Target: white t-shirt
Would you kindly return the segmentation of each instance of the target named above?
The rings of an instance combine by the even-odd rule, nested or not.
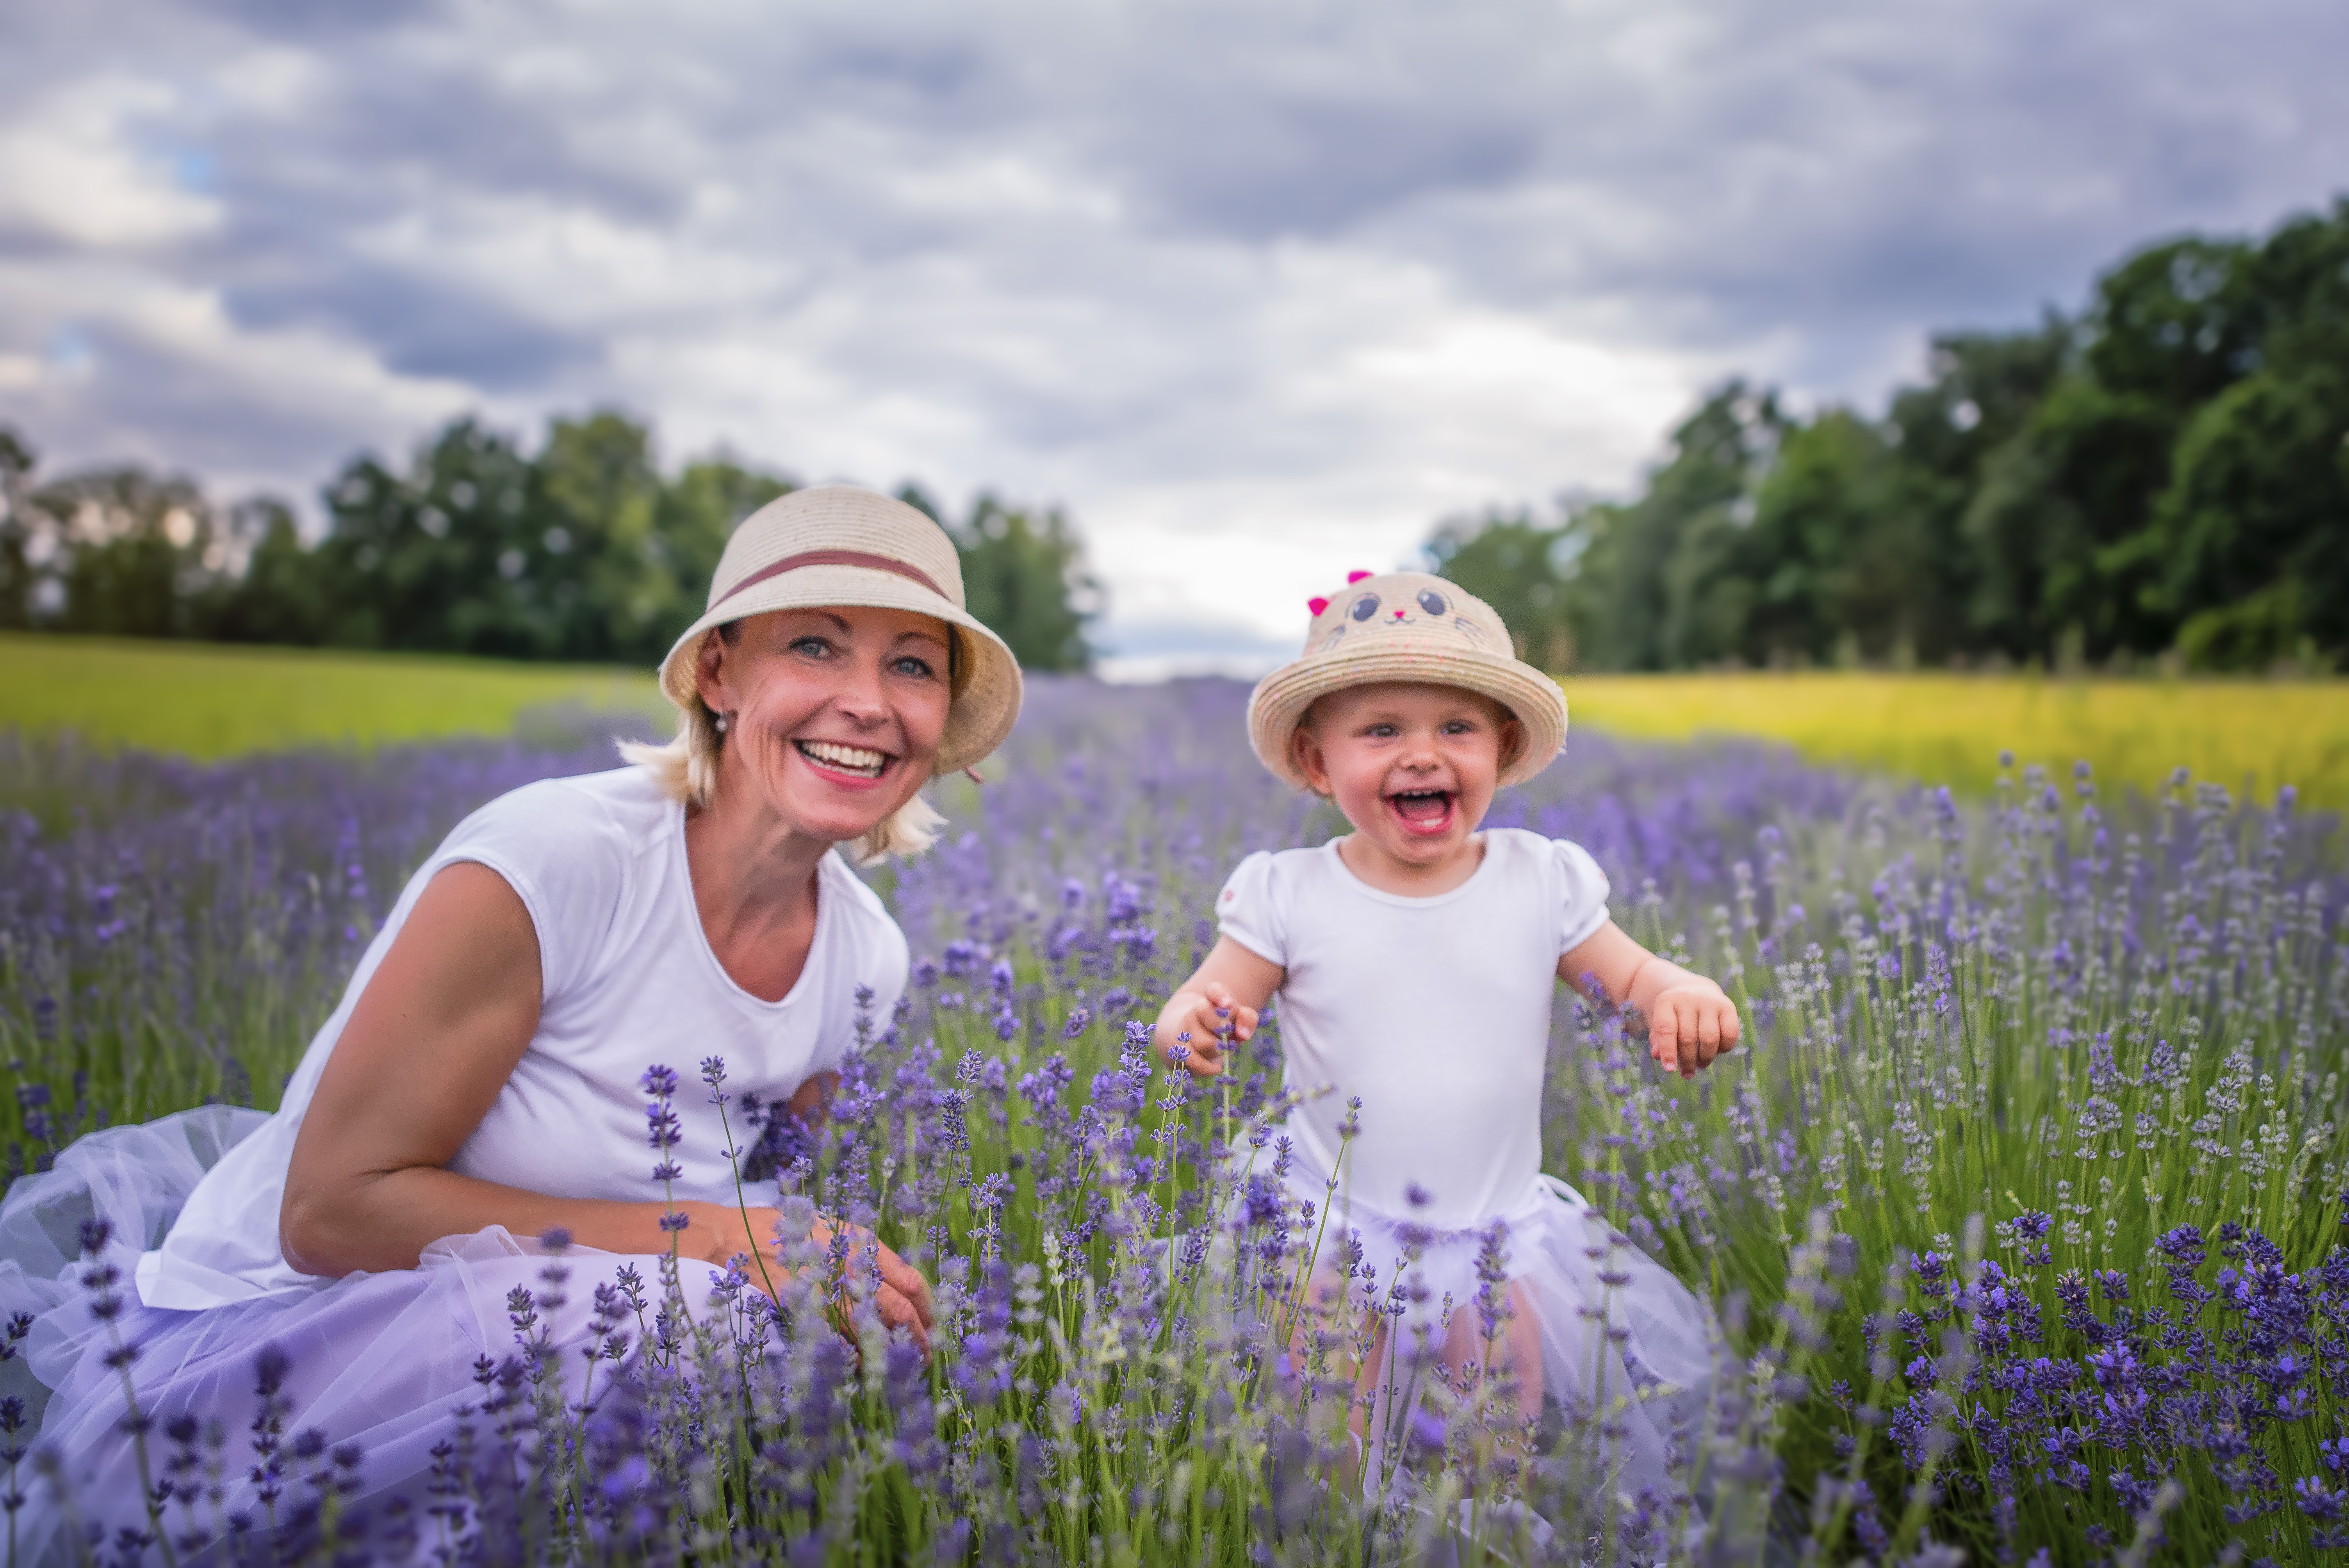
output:
[[[679,1199],[733,1202],[735,1187],[718,1113],[698,1077],[703,1057],[723,1057],[736,1147],[753,1141],[739,1113],[742,1092],[785,1099],[811,1075],[834,1068],[854,1040],[858,987],[872,989],[874,1028],[885,1027],[908,974],[907,943],[879,901],[835,852],[819,862],[817,923],[803,972],[780,1002],[750,995],[728,976],[709,945],[695,904],[686,852],[684,807],[662,794],[642,769],[530,784],[492,802],[461,822],[412,879],[361,960],[339,1006],[313,1040],[271,1121],[225,1156],[196,1187],[160,1249],[142,1256],[136,1278],[147,1305],[190,1310],[326,1284],[284,1261],[278,1219],[290,1156],[303,1116],[352,1008],[433,874],[455,861],[478,861],[501,874],[523,900],[537,934],[543,985],[539,1026],[508,1081],[449,1168],[491,1181],[564,1198],[657,1201],[640,1077],[657,1063],[678,1072]]]
[[[1335,1170],[1350,1098],[1361,1098],[1361,1128],[1346,1155],[1342,1195],[1387,1216],[1443,1227],[1468,1226],[1516,1209],[1541,1175],[1541,1094],[1559,957],[1597,933],[1607,919],[1608,879],[1579,846],[1516,829],[1485,831],[1483,862],[1462,886],[1432,897],[1403,897],[1367,886],[1344,865],[1334,841],[1318,848],[1252,854],[1237,866],[1217,900],[1222,934],[1285,970],[1277,1015],[1289,1088],[1310,1096],[1288,1119],[1304,1187]],[[1407,1195],[1414,1184],[1429,1200],[1414,1206]]]

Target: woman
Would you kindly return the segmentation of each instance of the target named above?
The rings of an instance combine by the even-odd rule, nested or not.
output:
[[[83,1140],[50,1175],[18,1183],[0,1217],[0,1306],[48,1305],[26,1346],[32,1372],[52,1391],[40,1431],[83,1499],[135,1522],[118,1346],[137,1345],[133,1378],[158,1433],[177,1410],[220,1414],[234,1430],[252,1411],[254,1351],[268,1343],[286,1353],[287,1423],[364,1449],[364,1490],[379,1492],[423,1475],[454,1405],[476,1398],[475,1358],[512,1354],[507,1292],[540,1283],[539,1235],[560,1227],[575,1239],[568,1304],[552,1315],[556,1344],[584,1344],[594,1284],[632,1259],[649,1282],[676,1240],[688,1302],[699,1303],[730,1257],[772,1246],[773,1210],[740,1206],[718,1110],[698,1088],[677,1096],[682,1130],[665,1200],[647,1137],[645,1070],[723,1057],[732,1088],[815,1113],[865,1006],[884,1025],[908,971],[905,937],[834,850],[847,843],[864,860],[926,848],[941,822],[917,793],[931,776],[975,762],[1000,743],[1019,712],[1020,673],[1003,643],[966,612],[955,547],[930,519],[884,496],[830,486],[783,497],[745,521],[724,551],[703,615],[661,665],[661,687],[683,716],[673,743],[623,748],[634,767],[517,789],[462,822],[413,878],[285,1089],[282,1106],[187,1188],[212,1140],[233,1138],[218,1108]],[[79,1200],[113,1225],[106,1260],[136,1283],[111,1317],[88,1291],[25,1274],[43,1218]],[[926,1341],[930,1298],[920,1274],[880,1248],[877,1300],[885,1322]],[[37,1497],[26,1515],[34,1562],[59,1522]]]

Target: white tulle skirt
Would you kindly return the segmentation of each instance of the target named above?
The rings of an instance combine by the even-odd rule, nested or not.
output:
[[[252,1109],[208,1107],[85,1136],[58,1155],[54,1171],[18,1179],[0,1203],[0,1315],[38,1314],[16,1358],[0,1365],[0,1391],[21,1398],[38,1418],[37,1443],[57,1456],[72,1497],[27,1475],[19,1527],[19,1562],[70,1559],[69,1532],[145,1525],[120,1370],[109,1362],[119,1346],[136,1346],[130,1375],[150,1429],[150,1459],[160,1472],[170,1419],[182,1411],[222,1421],[231,1438],[224,1514],[243,1511],[260,1521],[244,1432],[259,1408],[255,1358],[265,1346],[283,1353],[286,1436],[315,1429],[330,1447],[355,1443],[361,1452],[354,1499],[404,1494],[421,1511],[436,1444],[448,1436],[459,1406],[481,1401],[475,1363],[517,1354],[508,1295],[519,1285],[543,1296],[548,1260],[535,1243],[497,1229],[433,1243],[417,1269],[349,1275],[306,1289],[194,1312],[140,1305],[131,1279],[140,1253],[159,1244],[203,1171],[267,1119]],[[570,1398],[583,1397],[590,1329],[595,1285],[630,1262],[657,1294],[661,1259],[624,1257],[572,1247],[561,1308],[539,1313]],[[109,1322],[94,1317],[79,1248],[81,1224],[95,1218],[112,1225],[103,1260],[118,1270],[121,1312]],[[682,1273],[688,1301],[705,1301],[719,1272],[693,1262]]]
[[[1584,1461],[1605,1470],[1590,1479],[1631,1500],[1649,1488],[1661,1500],[1685,1485],[1687,1456],[1721,1353],[1721,1336],[1711,1310],[1673,1274],[1643,1253],[1566,1182],[1543,1174],[1515,1206],[1471,1226],[1439,1229],[1355,1202],[1338,1201],[1317,1231],[1315,1292],[1329,1311],[1333,1291],[1348,1290],[1357,1308],[1374,1299],[1391,1312],[1371,1376],[1375,1393],[1362,1436],[1374,1462],[1435,1432],[1423,1422],[1455,1401],[1443,1383],[1461,1383],[1463,1352],[1527,1389],[1529,1369],[1511,1364],[1531,1346],[1538,1345],[1540,1408],[1518,1412],[1545,1428],[1547,1439],[1579,1439]],[[1359,1236],[1361,1264],[1375,1271],[1369,1284],[1342,1279],[1344,1237]],[[1290,1176],[1290,1195],[1298,1203],[1330,1204],[1328,1188]]]

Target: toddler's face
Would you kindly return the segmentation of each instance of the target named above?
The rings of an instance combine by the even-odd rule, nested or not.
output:
[[[1330,796],[1371,847],[1405,865],[1427,867],[1465,852],[1469,839],[1491,805],[1503,758],[1516,742],[1516,722],[1489,698],[1454,687],[1412,684],[1381,684],[1346,688],[1318,699],[1297,738],[1299,765],[1316,791]]]

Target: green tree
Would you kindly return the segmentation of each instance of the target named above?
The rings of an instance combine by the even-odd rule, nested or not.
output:
[[[576,419],[554,419],[536,456],[471,416],[456,419],[419,449],[403,474],[367,456],[354,459],[325,493],[333,525],[318,553],[332,615],[327,640],[519,658],[653,663],[702,608],[710,575],[733,526],[756,507],[791,489],[789,481],[719,459],[688,465],[673,483],[657,471],[650,430],[625,415],[604,409]]]
[[[526,658],[551,658],[562,653],[563,627],[547,583],[524,581],[535,552],[544,554],[544,522],[533,529],[537,474],[514,440],[469,416],[453,421],[416,453],[404,475],[367,455],[353,459],[324,492],[331,527],[319,550],[328,615],[325,641],[342,645],[454,652]]]
[[[2017,645],[2005,650],[2019,658],[2026,633],[2011,628],[2011,606],[2019,593],[2027,603],[2035,591],[2035,566],[1998,553],[2002,544],[2027,548],[2033,536],[2025,530],[2011,539],[1971,519],[1971,511],[1990,476],[2005,465],[2075,352],[2070,325],[2052,312],[2035,330],[2011,334],[1951,333],[1935,336],[1929,356],[1930,381],[1895,393],[1880,430],[1892,453],[1892,471],[1879,501],[1899,518],[1906,550],[1931,563],[1928,579],[1911,583],[1901,615],[1917,657],[1934,663],[2011,635]]]
[[[579,420],[555,419],[533,467],[533,505],[525,521],[523,571],[512,579],[516,594],[527,598],[551,628],[553,655],[574,660],[651,662],[666,652],[669,638],[700,609],[697,603],[690,613],[655,538],[663,483],[655,463],[648,428],[605,409]]]
[[[2189,236],[2141,249],[2103,274],[2078,321],[2050,313],[2034,330],[1937,335],[1926,384],[1899,390],[1881,420],[1835,408],[1807,421],[1785,417],[1770,396],[1735,382],[1709,397],[1674,433],[1671,452],[1635,501],[1586,509],[1559,531],[1566,614],[1579,661],[1600,668],[1663,668],[1716,661],[2143,658],[2174,646],[2202,668],[2254,667],[2282,656],[2327,663],[2349,655],[2349,200],[2283,223],[2261,242]],[[1509,575],[1533,536],[1524,517],[1496,514],[1438,530],[1430,553],[1497,596],[1514,592],[1529,625],[1538,613]]]
[[[1588,543],[1578,553],[1574,600],[1578,655],[1591,668],[1663,669],[1730,655],[1737,644],[1728,628],[1743,628],[1757,585],[1729,569],[1737,538],[1750,518],[1752,481],[1774,453],[1788,424],[1772,395],[1734,380],[1713,394],[1673,432],[1670,459],[1650,477],[1645,495],[1629,505],[1586,508],[1577,521]]]
[[[756,510],[796,488],[790,480],[720,458],[688,464],[659,494],[652,534],[645,548],[647,559],[666,577],[675,618],[642,650],[655,659],[667,653],[669,639],[703,612],[710,582],[726,543],[735,528]]]
[[[208,603],[217,592],[233,546],[226,524],[191,480],[158,478],[134,466],[69,476],[43,485],[29,497],[29,511],[44,515],[51,538],[67,543],[59,577],[64,601],[48,623],[62,631],[137,637],[189,637],[205,634]]]
[[[968,610],[1002,637],[1025,669],[1042,671],[1081,671],[1091,667],[1092,652],[1084,634],[1087,622],[1096,614],[1100,589],[1086,569],[1081,542],[1062,511],[1055,509],[1040,514],[1006,507],[991,495],[980,495],[963,526],[951,531],[959,552]]]
[[[1986,455],[1961,529],[1976,580],[1968,613],[1976,643],[2019,658],[2107,657],[2117,653],[2151,653],[2171,641],[2178,619],[2164,604],[2153,528],[2154,505],[2168,479],[2178,431],[2195,408],[2255,364],[2266,315],[2247,268],[2255,251],[2243,243],[2189,237],[2141,250],[2099,278],[2090,309],[2070,335],[2076,347],[2031,408],[2022,428]]]
[[[1832,410],[1806,426],[1792,426],[1784,433],[1774,460],[1757,482],[1752,520],[1725,551],[1718,575],[1740,586],[1738,617],[1718,610],[1702,645],[1762,664],[1913,659],[1934,567],[1916,511],[1902,502],[1893,452],[1878,427],[1844,410]]]
[[[1973,643],[2017,657],[2054,657],[2068,642],[2088,658],[2158,648],[2167,644],[2172,624],[2152,595],[2154,577],[2143,545],[2154,498],[2166,480],[2173,433],[2168,414],[2144,395],[2115,393],[2086,375],[2073,374],[2057,384],[2021,433],[1989,454],[1964,516],[1961,535],[1975,583],[1968,611]]]
[[[207,620],[207,635],[222,641],[310,646],[326,640],[330,609],[323,591],[320,559],[302,537],[291,509],[279,500],[260,500],[244,504],[245,519],[240,531],[253,542],[243,573],[222,585]]]
[[[2349,199],[2324,216],[2307,215],[2282,225],[2261,246],[2238,254],[2222,296],[2247,325],[2229,363],[2237,377],[2194,408],[2178,436],[2167,486],[2139,552],[2158,574],[2158,601],[2176,620],[2179,651],[2201,668],[2254,668],[2286,655],[2331,664],[2349,654]]]
[[[2256,365],[2271,313],[2253,275],[2254,249],[2245,242],[2190,237],[2151,246],[2134,254],[2099,279],[2094,302],[2083,325],[2085,366],[2103,387],[2116,396],[2140,397],[2178,423]]]
[[[1433,571],[1489,604],[1510,628],[1520,656],[1553,672],[1566,671],[1575,663],[1575,617],[1571,586],[1584,537],[1572,518],[1553,526],[1539,523],[1527,512],[1449,521],[1425,545]]]
[[[33,548],[32,520],[27,504],[30,477],[36,464],[34,452],[13,429],[0,426],[0,629],[23,629],[34,625],[36,575],[31,556]]]
[[[2293,655],[2329,659],[2349,645],[2349,374],[2326,365],[2288,374],[2262,372],[2238,382],[2201,408],[2178,445],[2174,481],[2162,499],[2158,530],[2168,562],[2163,586],[2166,602],[2180,617],[2179,646],[2191,663],[2205,668],[2251,668]]]

